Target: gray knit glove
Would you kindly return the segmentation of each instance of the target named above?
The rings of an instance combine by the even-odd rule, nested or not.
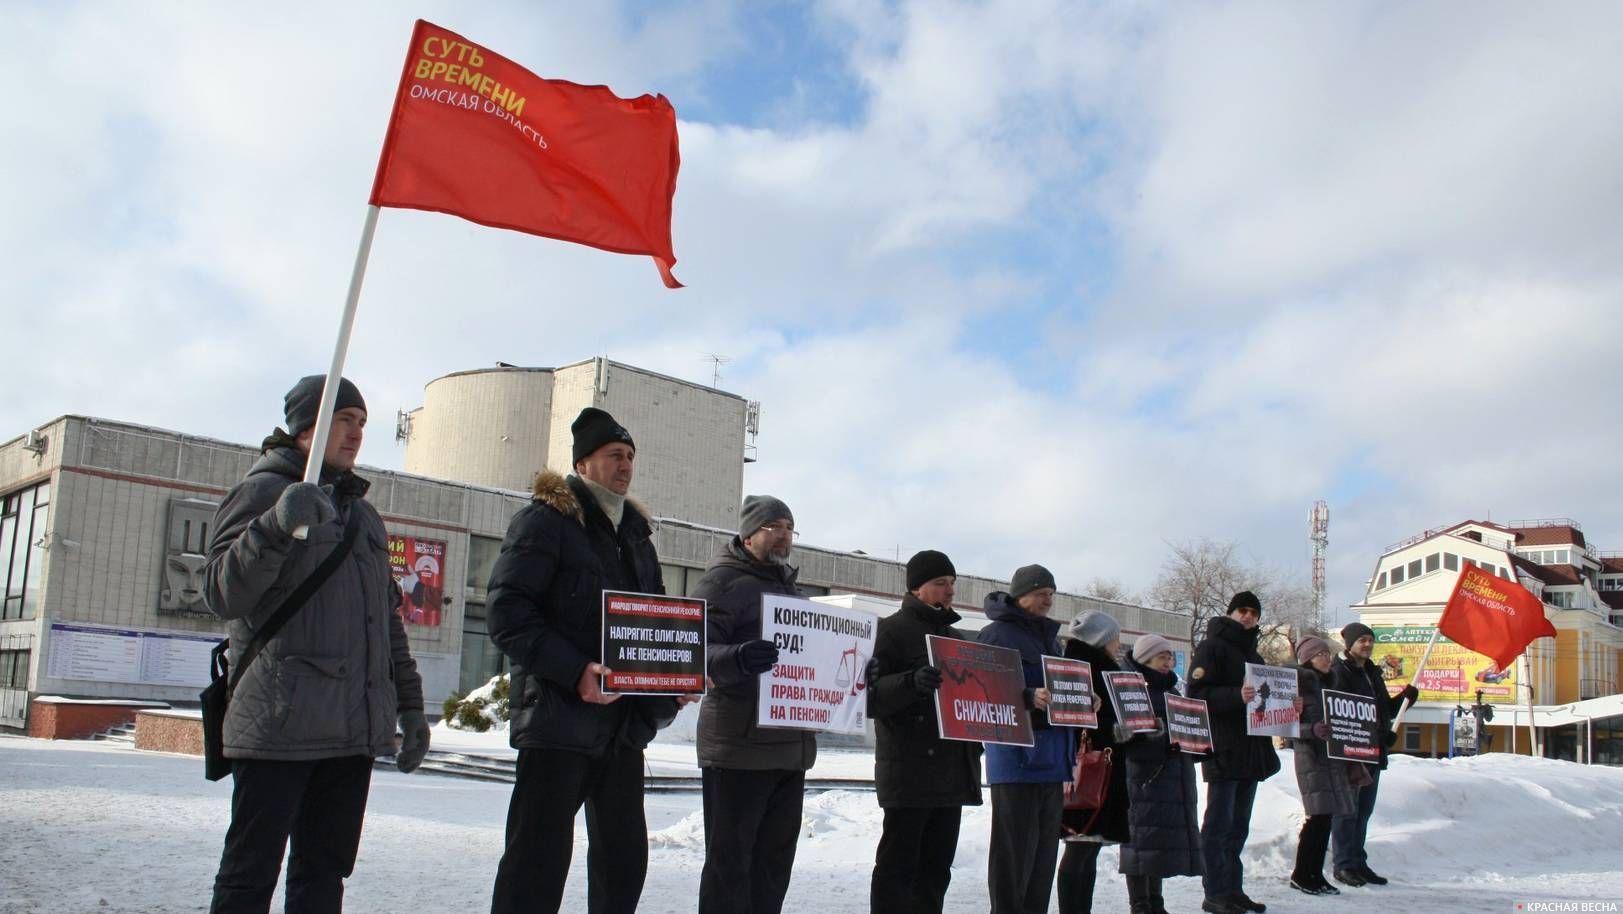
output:
[[[406,710],[399,713],[399,722],[402,735],[401,745],[396,754],[396,766],[403,773],[410,773],[416,770],[423,760],[430,746],[430,731],[424,712],[417,710]]]
[[[284,489],[273,509],[275,523],[283,533],[290,535],[299,527],[312,527],[335,520],[337,513],[330,496],[320,487],[313,483],[297,482]]]

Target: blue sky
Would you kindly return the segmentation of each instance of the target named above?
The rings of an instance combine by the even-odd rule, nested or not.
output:
[[[248,442],[268,430],[290,378],[324,366],[411,20],[419,14],[549,76],[669,96],[679,112],[683,160],[674,224],[681,292],[664,291],[648,263],[418,212],[383,215],[348,366],[380,416],[420,404],[422,384],[443,373],[496,363],[555,365],[598,354],[707,382],[709,352],[728,356],[722,386],[764,403],[760,454],[745,487],[786,497],[811,542],[879,553],[943,547],[967,570],[994,575],[1042,561],[1072,590],[1099,576],[1147,588],[1173,542],[1215,537],[1305,582],[1308,506],[1331,502],[1331,607],[1349,604],[1382,545],[1464,517],[1575,516],[1601,545],[1623,548],[1615,455],[1623,438],[1605,418],[1621,382],[1623,148],[1623,10],[1611,3],[1564,4],[1558,16],[1520,3],[1418,4],[919,2],[741,3],[689,3],[332,5],[40,4],[12,8],[19,90],[0,164],[0,326],[7,341],[0,435],[18,434],[59,413],[89,413]],[[398,467],[400,448],[375,434],[362,460]]]

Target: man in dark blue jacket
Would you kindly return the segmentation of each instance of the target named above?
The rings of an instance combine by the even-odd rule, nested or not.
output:
[[[1056,590],[1054,576],[1041,565],[1028,565],[1016,570],[1007,593],[995,592],[987,596],[983,607],[992,623],[978,633],[979,642],[1019,650],[1025,682],[1024,698],[1031,713],[1035,742],[1030,748],[989,743],[986,748],[987,779],[991,790],[992,820],[988,861],[988,884],[992,914],[1042,914],[1048,910],[1058,853],[1063,805],[1063,785],[1071,779],[1074,758],[1071,729],[1049,727],[1045,711],[1050,699],[1044,684],[1041,656],[1059,656],[1058,623],[1048,618]]]
[[[1380,775],[1387,767],[1389,750],[1396,740],[1393,722],[1405,702],[1412,704],[1418,697],[1418,690],[1411,682],[1396,696],[1390,695],[1381,672],[1371,660],[1374,642],[1372,629],[1356,621],[1344,627],[1340,633],[1346,649],[1334,662],[1331,669],[1331,689],[1367,696],[1375,701],[1377,713],[1377,731],[1382,741],[1379,766],[1366,766],[1372,780],[1358,789],[1358,804],[1355,814],[1333,816],[1331,836],[1333,841],[1333,875],[1338,881],[1350,886],[1385,885],[1389,881],[1368,867],[1366,844],[1368,825],[1376,804]]]
[[[674,720],[679,701],[661,697],[630,697],[602,692],[600,676],[611,671],[601,662],[603,590],[663,594],[662,577],[646,513],[627,497],[636,449],[630,434],[602,409],[586,408],[572,425],[575,476],[542,471],[534,482],[534,500],[513,517],[489,583],[488,615],[491,638],[511,661],[510,742],[519,751],[506,828],[506,844],[493,888],[493,914],[558,911],[572,855],[575,815],[585,804],[589,844],[588,909],[595,914],[630,914],[636,910],[646,872],[647,834],[643,802],[643,750],[659,728]]]

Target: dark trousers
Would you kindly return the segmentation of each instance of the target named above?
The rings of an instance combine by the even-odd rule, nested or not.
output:
[[[1211,781],[1207,785],[1207,804],[1201,830],[1201,842],[1206,871],[1202,878],[1206,898],[1217,899],[1243,891],[1243,867],[1241,853],[1246,842],[1258,782],[1246,780]]]
[[[1052,889],[1061,830],[1060,821],[1063,805],[1063,783],[1009,783],[991,785],[992,820],[988,861],[988,884],[991,914],[1047,914]]]
[[[871,881],[870,908],[872,914],[940,914],[949,883],[961,821],[961,806],[934,808],[886,808]]]
[[[1097,875],[1097,858],[1104,844],[1096,841],[1066,841],[1058,868],[1058,897],[1060,914],[1090,914]]]
[[[601,759],[562,750],[520,749],[506,826],[506,847],[497,868],[492,905],[492,914],[555,914],[559,909],[572,857],[575,815],[585,804],[588,841],[587,876],[588,911],[592,914],[631,914],[636,910],[646,874],[648,843],[643,801],[643,753],[619,747]]]
[[[789,883],[802,820],[804,771],[750,770],[707,767],[702,769],[703,807],[706,855],[700,881],[698,911],[702,914],[779,914]]]
[[[211,914],[262,914],[269,910],[285,851],[289,849],[284,910],[290,914],[322,914],[341,911],[344,881],[352,872],[357,854],[373,762],[369,757],[353,756],[309,761],[239,760],[232,761],[233,789],[231,815],[210,909]]]
[[[1300,832],[1295,865],[1292,878],[1303,885],[1311,886],[1324,879],[1323,869],[1331,831],[1332,816],[1328,814],[1307,816]]]
[[[1367,866],[1367,854],[1365,845],[1369,823],[1375,807],[1381,771],[1373,766],[1368,766],[1373,781],[1359,789],[1357,813],[1350,815],[1334,817],[1331,828],[1334,868],[1340,870]]]

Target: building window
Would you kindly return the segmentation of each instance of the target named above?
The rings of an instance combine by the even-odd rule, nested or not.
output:
[[[1439,570],[1440,566],[1440,554],[1434,553],[1426,557],[1425,562],[1425,571],[1428,573]]]
[[[29,669],[30,650],[0,650],[0,688],[26,689]]]
[[[488,583],[501,549],[502,539],[472,534],[469,538],[469,551],[464,584],[468,592],[468,600],[482,603],[486,601]]]
[[[1453,571],[1458,571],[1458,558],[1455,554],[1449,553],[1443,553],[1443,565],[1445,569]]]
[[[1375,588],[1377,590],[1384,589],[1387,585],[1387,576],[1385,572],[1381,572],[1376,579]]]
[[[1570,564],[1570,550],[1564,549],[1556,551],[1556,564]]]
[[[1391,569],[1391,575],[1390,579],[1392,584],[1395,585],[1402,583],[1405,579],[1404,568],[1401,564]]]
[[[1420,727],[1412,725],[1405,725],[1403,736],[1403,750],[1406,752],[1413,752],[1417,753],[1421,751]]]
[[[1412,579],[1421,575],[1422,571],[1422,561],[1418,559],[1408,563],[1407,570],[1407,576]]]
[[[6,495],[0,502],[0,600],[0,620],[35,619],[46,552],[41,544],[46,533],[50,491],[48,482],[27,489]]]

